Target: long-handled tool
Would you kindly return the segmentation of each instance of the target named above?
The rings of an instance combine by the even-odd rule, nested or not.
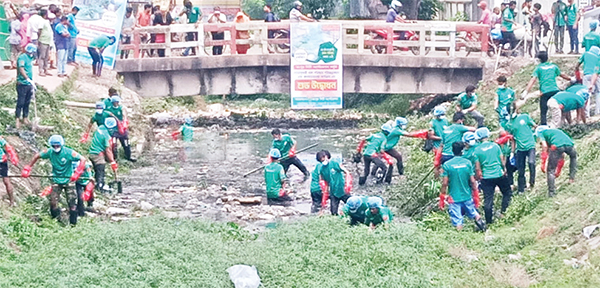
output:
[[[32,128],[33,131],[37,131],[39,127],[39,122],[40,120],[38,116],[37,109],[37,100],[36,93],[37,89],[34,83],[32,90],[32,97],[34,109],[34,118],[31,122]]]
[[[109,183],[109,185],[112,189],[117,191],[117,193],[122,193],[122,182],[118,180],[118,176],[117,171],[114,171],[114,174],[115,180]]]
[[[53,178],[68,179],[72,178],[69,176],[62,176],[44,175],[29,175],[28,177],[21,176],[23,175],[8,175],[7,178],[29,178],[27,177],[35,178]],[[95,180],[92,178],[80,177],[78,180]]]
[[[262,169],[266,166],[268,165],[267,163],[267,165],[263,165],[257,168],[250,171],[243,175],[244,178],[248,176],[249,175],[261,170]],[[318,143],[316,143],[311,145],[297,151],[296,153],[304,152],[305,151],[315,147],[318,146]],[[287,155],[281,158],[280,157],[280,161],[288,159],[290,157]]]

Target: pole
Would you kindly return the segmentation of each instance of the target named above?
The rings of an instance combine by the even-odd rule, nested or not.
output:
[[[251,174],[252,174],[262,169],[266,166],[268,165],[267,163],[267,165],[263,165],[257,168],[250,171],[243,175],[244,178]],[[318,146],[318,143],[316,143],[311,145],[297,151],[296,153],[304,152],[305,151],[315,147]],[[289,158],[287,154],[285,157],[280,158],[280,160],[285,160]]]
[[[61,176],[43,175],[30,175],[29,177],[34,178],[55,178],[66,179],[70,179],[70,175],[69,177],[65,176]],[[20,175],[8,175],[7,178],[28,178],[28,177],[24,177]],[[78,180],[95,180],[92,178],[80,177]]]

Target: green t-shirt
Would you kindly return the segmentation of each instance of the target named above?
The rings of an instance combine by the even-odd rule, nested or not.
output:
[[[577,19],[577,15],[578,13],[576,5],[574,3],[568,6],[567,5],[566,11],[567,21],[567,25],[571,26],[575,24]]]
[[[88,153],[94,155],[98,155],[106,150],[106,148],[110,147],[110,142],[111,134],[108,130],[104,125],[100,125],[94,134],[91,143]]]
[[[364,147],[363,155],[371,156],[374,154],[384,151],[385,146],[387,137],[382,133],[384,132],[380,132],[372,134],[366,139],[367,143],[365,149]]]
[[[94,176],[93,171],[93,167],[91,164],[87,163],[86,164],[84,171],[76,182],[77,183],[81,185],[87,185],[89,182]],[[73,166],[73,169],[76,169],[76,166]]]
[[[183,124],[180,129],[182,136],[184,142],[192,142],[194,133],[193,129],[190,125],[186,124]]]
[[[51,27],[49,21],[44,21],[44,23],[41,29],[41,32],[39,36],[38,41],[43,44],[50,45],[52,44],[54,40],[53,41],[54,32]]]
[[[493,142],[487,141],[482,143],[476,148],[474,152],[476,159],[476,163],[479,162],[481,167],[483,179],[492,179],[502,177],[504,173],[503,171],[502,158],[501,160],[502,153],[501,149],[498,144]]]
[[[55,184],[68,184],[71,177],[73,173],[72,161],[83,161],[84,158],[81,155],[70,148],[66,147],[62,147],[61,151],[57,153],[52,150],[45,150],[40,153],[40,158],[45,159],[50,159],[52,167],[52,174],[55,178],[52,179]]]
[[[112,113],[119,121],[122,121],[123,119],[123,106],[121,105],[114,107],[111,102],[110,105],[106,106],[106,108],[104,111]]]
[[[590,50],[591,47],[595,46],[600,47],[600,35],[598,34],[594,31],[590,31],[583,37],[582,42],[582,46],[586,48],[586,52]]]
[[[387,151],[392,149],[396,146],[399,141],[400,137],[405,133],[403,130],[398,127],[396,127],[387,135],[386,140],[386,145],[384,146],[384,150]]]
[[[445,162],[442,166],[443,171],[440,176],[448,178],[448,194],[452,197],[455,202],[463,202],[471,199],[470,177],[474,176],[474,169],[472,163],[468,160],[461,156],[457,156]]]
[[[188,23],[194,23],[198,22],[199,18],[202,14],[199,7],[192,7],[192,8],[187,10],[187,13]]]
[[[442,155],[449,155],[454,156],[452,149],[452,144],[456,142],[462,141],[462,137],[464,133],[470,130],[461,124],[453,124],[448,126],[443,130],[442,135],[442,142],[443,146]]]
[[[512,134],[515,140],[516,146],[516,151],[527,151],[535,148],[535,141],[533,128],[535,125],[535,123],[531,117],[527,114],[519,114],[511,118],[508,125],[506,130]]]
[[[473,104],[477,104],[477,95],[474,93],[469,96],[465,93],[467,92],[463,92],[457,97],[457,101],[461,109],[466,109],[470,108]]]
[[[104,110],[102,113],[94,113],[94,114],[91,119],[90,123],[96,123],[98,127],[99,127],[105,123],[105,119],[112,116],[109,113]]]
[[[5,147],[7,144],[6,140],[1,136],[0,137],[0,157],[1,161],[0,162],[3,163],[7,162],[8,159],[7,158],[8,156],[5,150],[6,149]]]
[[[566,14],[567,5],[563,2],[557,2],[555,1],[552,5],[552,9],[555,13],[554,18],[554,22],[556,26],[562,27],[566,25],[564,18]]]
[[[502,12],[502,27],[506,28],[506,31],[509,32],[513,31],[514,13],[511,9],[507,8]]]
[[[311,179],[310,192],[316,194],[321,195],[322,193],[321,188],[319,184],[320,178],[321,168],[323,167],[322,163],[319,162],[315,167],[311,175]]]
[[[515,98],[515,92],[512,88],[504,87],[501,87],[497,88],[496,93],[498,97],[498,108],[500,109],[503,107],[510,107],[510,106],[513,102]]]
[[[342,170],[339,162],[335,159],[331,159],[327,165],[323,165],[320,171],[320,174],[324,181],[326,181],[329,185],[330,195],[340,198],[345,195],[344,186],[345,182],[343,170]]]
[[[436,136],[441,137],[442,137],[444,129],[450,125],[447,119],[444,118],[442,119],[435,118],[430,121],[431,125],[430,130],[433,131]],[[441,144],[441,140],[435,140],[434,139],[433,144],[435,148],[439,148]]]
[[[368,197],[364,196],[360,196],[362,203],[357,210],[353,213],[349,209],[348,205],[344,205],[342,209],[344,215],[347,216],[354,218],[360,218],[364,219],[366,213],[369,208],[367,202],[368,204]]]
[[[570,137],[565,133],[561,130],[557,129],[549,129],[542,131],[542,132],[540,136],[541,141],[545,141],[549,147],[553,145],[557,147],[567,147],[574,146],[574,143]]]
[[[563,111],[566,112],[574,110],[581,108],[585,106],[585,102],[586,100],[581,96],[574,93],[563,91],[561,91],[554,95],[551,99],[555,99],[559,104],[563,105]]]
[[[25,72],[25,73],[28,77],[28,79],[32,79],[33,71],[33,57],[32,57],[25,53],[22,53],[18,56],[17,61],[17,83],[23,85],[30,85],[26,78],[23,77],[19,72],[19,68],[23,68]]]
[[[376,226],[382,223],[390,223],[393,219],[393,215],[389,209],[389,208],[384,206],[379,209],[379,213],[373,214],[370,209],[367,209],[365,213],[365,224],[368,225],[372,224]]]
[[[100,35],[92,40],[89,44],[89,47],[101,49],[103,49],[109,46],[110,46],[110,39],[105,35]]]
[[[282,134],[282,136],[281,140],[274,139],[272,144],[272,148],[277,148],[280,152],[282,157],[286,157],[289,153],[290,149],[292,148],[294,144],[293,140],[289,134]]]
[[[267,198],[279,198],[279,193],[282,187],[282,184],[286,177],[283,166],[276,162],[273,162],[264,167],[264,174],[266,185],[266,190]]]
[[[469,160],[471,162],[474,172],[475,162],[476,159],[474,153],[475,149],[479,146],[480,143],[475,143],[474,145],[464,149],[462,157],[465,159]]]
[[[579,59],[579,63],[583,63],[583,75],[591,75],[595,73],[598,73],[598,66],[600,58],[596,55],[592,53],[588,52],[586,52],[582,54],[582,55]]]
[[[538,65],[533,72],[532,76],[537,77],[539,82],[540,90],[542,94],[554,91],[558,91],[559,89],[556,82],[556,77],[560,76],[561,73],[559,67],[553,63],[546,62]]]

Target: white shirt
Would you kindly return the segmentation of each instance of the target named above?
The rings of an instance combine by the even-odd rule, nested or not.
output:
[[[31,16],[27,22],[27,36],[32,40],[37,40],[38,38],[38,31],[43,28],[44,24],[44,23],[48,21],[36,14]]]
[[[132,33],[132,30],[135,25],[135,21],[136,21],[135,17],[132,12],[132,14],[130,17],[126,18],[124,18],[122,26],[122,34],[129,35]]]
[[[21,22],[17,19],[16,19],[12,21],[10,27],[10,32],[9,43],[15,45],[20,44],[21,40],[20,30],[21,28]]]
[[[302,21],[301,18],[302,14],[303,15],[298,9],[294,8],[290,11],[289,16],[289,18],[290,22],[297,23]]]

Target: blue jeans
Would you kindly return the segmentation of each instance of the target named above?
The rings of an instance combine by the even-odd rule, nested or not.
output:
[[[77,47],[76,42],[76,38],[74,37],[70,38],[69,37],[68,48],[68,57],[67,62],[70,63],[75,62],[75,58]]]
[[[466,216],[472,219],[476,219],[479,215],[475,207],[473,200],[472,199],[466,201],[449,204],[449,213],[451,220],[453,226],[462,226],[464,218],[461,211],[464,209],[466,212]]]
[[[573,26],[571,25],[567,25],[567,29],[569,34],[570,40],[570,51],[578,53],[579,51],[578,44],[578,28],[573,28]]]
[[[66,74],[67,56],[68,49],[58,49],[57,52],[57,61],[58,75],[62,75]]]

